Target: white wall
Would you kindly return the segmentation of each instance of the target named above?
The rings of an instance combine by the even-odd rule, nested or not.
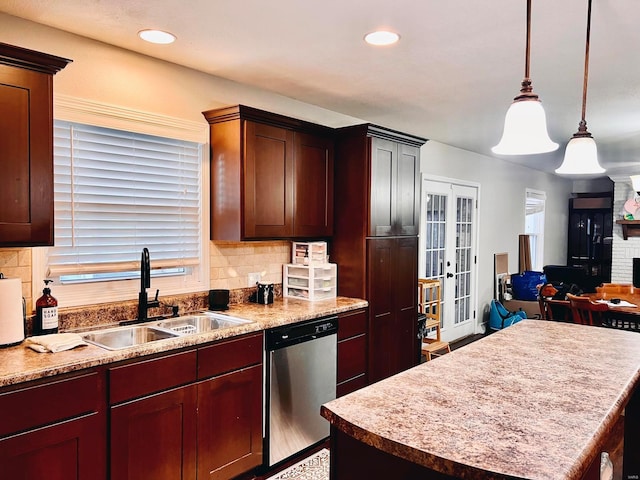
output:
[[[480,185],[479,219],[478,286],[478,308],[480,321],[493,296],[493,257],[495,253],[505,252],[509,253],[509,272],[518,273],[518,235],[524,233],[525,189],[530,188],[546,192],[544,264],[566,264],[568,212],[568,200],[571,196],[572,182],[563,178],[436,142],[430,140],[421,149],[421,169],[423,174],[452,178],[474,182]]]

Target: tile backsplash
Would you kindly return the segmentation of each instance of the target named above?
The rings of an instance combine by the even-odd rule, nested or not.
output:
[[[258,272],[262,275],[260,280],[277,284],[282,284],[282,265],[290,262],[291,254],[291,241],[259,241],[257,242],[210,242],[210,289],[219,289],[240,290],[248,288],[248,274]],[[32,295],[32,280],[31,269],[32,261],[31,248],[0,248],[0,270],[7,278],[20,278],[22,282],[22,291],[26,301],[27,312],[33,312],[34,302]]]
[[[20,278],[22,282],[22,294],[26,302],[27,312],[31,311],[33,307],[32,294],[32,284],[31,265],[32,263],[31,248],[0,248],[0,272],[7,278]]]

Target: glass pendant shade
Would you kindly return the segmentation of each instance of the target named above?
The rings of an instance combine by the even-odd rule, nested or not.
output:
[[[594,139],[590,135],[586,136],[573,136],[568,143],[566,148],[563,162],[559,168],[554,171],[559,174],[597,174],[602,173],[606,170],[599,165],[597,154],[597,146]]]
[[[531,98],[517,100],[512,103],[506,114],[503,135],[498,145],[491,148],[495,154],[510,155],[519,155],[536,154],[554,151],[558,148],[558,144],[552,141],[547,132],[546,116],[541,103],[536,96]]]
[[[587,130],[586,115],[586,105],[588,81],[591,14],[592,0],[588,0],[587,22],[585,52],[585,57],[583,82],[582,113],[577,132],[572,137],[567,144],[564,157],[563,162],[559,168],[554,171],[558,174],[568,174],[583,175],[600,174],[606,171],[601,167],[598,161],[597,148],[595,141],[592,136]]]

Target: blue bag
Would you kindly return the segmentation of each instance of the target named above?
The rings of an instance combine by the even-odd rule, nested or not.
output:
[[[547,283],[545,274],[541,272],[530,271],[526,271],[522,274],[515,274],[511,275],[511,281],[514,297],[516,300],[533,301],[537,301],[538,295],[538,286]]]
[[[492,330],[500,330],[527,318],[526,312],[522,311],[512,312],[508,311],[500,302],[495,299],[491,301],[490,312],[489,325]]]

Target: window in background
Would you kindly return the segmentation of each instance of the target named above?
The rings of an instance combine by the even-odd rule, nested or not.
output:
[[[136,298],[140,285],[140,259],[143,247],[149,248],[152,268],[152,289],[159,289],[161,295],[191,292],[208,289],[208,256],[206,237],[203,233],[203,144],[196,142],[72,122],[56,120],[54,124],[54,174],[55,246],[39,249],[34,262],[34,283],[45,278],[54,278],[54,290],[63,307]],[[37,268],[37,262],[43,262],[43,267]]]
[[[530,189],[526,189],[525,220],[525,234],[529,234],[530,242],[532,268],[536,271],[542,271],[544,264],[544,229],[546,193],[542,191],[538,191]]]

